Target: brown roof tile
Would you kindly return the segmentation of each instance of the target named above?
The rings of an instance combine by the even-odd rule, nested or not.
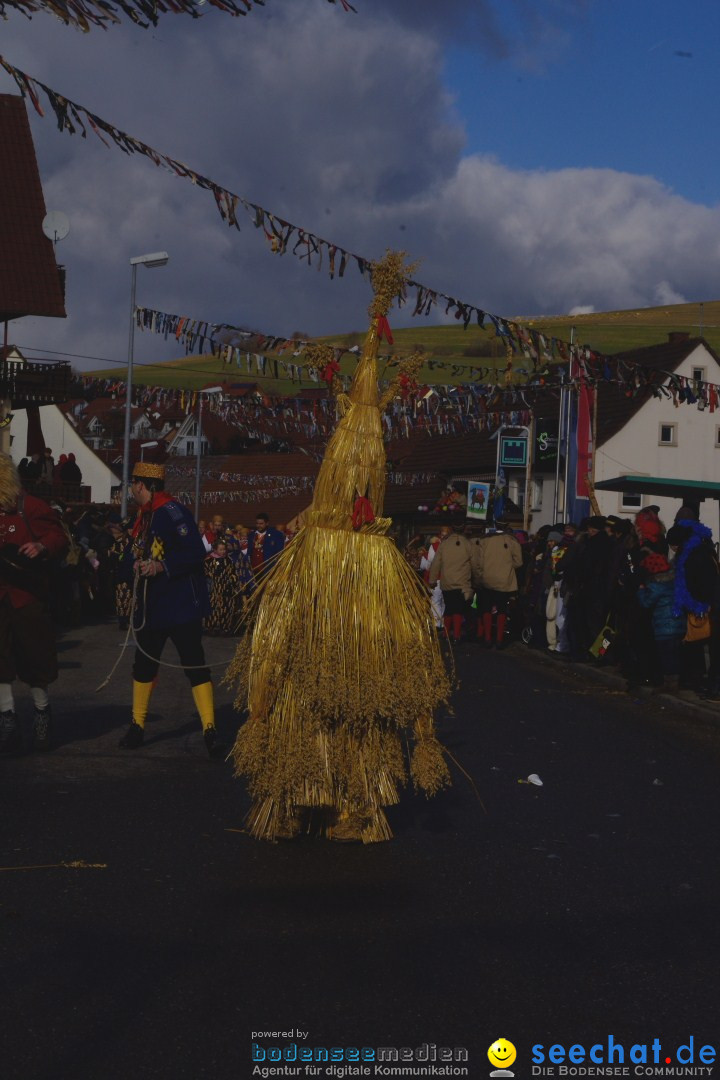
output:
[[[42,224],[46,210],[25,104],[21,96],[0,94],[0,146],[2,150],[2,167],[0,171],[0,319],[13,319],[29,315],[66,317],[61,276],[55,258],[52,241],[42,233]]]

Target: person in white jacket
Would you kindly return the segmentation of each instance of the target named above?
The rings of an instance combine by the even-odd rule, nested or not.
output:
[[[429,572],[441,541],[440,536],[432,536],[426,552],[420,559],[420,569],[423,575],[423,579],[429,586]],[[439,581],[432,587],[431,598],[431,603],[437,629],[443,628],[444,602]]]

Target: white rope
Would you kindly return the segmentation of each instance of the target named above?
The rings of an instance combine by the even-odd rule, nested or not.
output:
[[[136,628],[134,624],[134,618],[137,599],[137,588],[139,581],[139,570],[136,566],[134,576],[132,592],[132,600],[127,633],[119,656],[105,680],[95,689],[96,693],[104,689],[110,682],[124,655],[131,633],[137,650],[153,662],[165,667],[187,671],[226,667],[232,662],[232,658],[218,662],[195,665],[185,665],[168,662],[152,656],[144,650],[137,640],[137,632],[144,629],[147,609],[147,594],[148,578],[144,580],[143,597],[143,616],[142,623]]]

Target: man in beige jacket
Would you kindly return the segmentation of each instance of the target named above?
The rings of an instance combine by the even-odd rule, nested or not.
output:
[[[478,636],[484,638],[485,648],[492,648],[492,614],[493,608],[497,611],[496,626],[496,641],[498,649],[504,647],[504,637],[510,598],[516,592],[518,587],[516,571],[522,566],[522,548],[510,530],[502,530],[471,545],[472,565],[472,581],[478,593],[478,610],[482,617],[478,624]]]
[[[445,606],[443,621],[446,633],[457,643],[461,640],[463,623],[473,594],[471,575],[471,547],[465,536],[455,533],[451,525],[443,525],[440,531],[441,541],[430,568],[429,579],[430,587],[439,581]]]

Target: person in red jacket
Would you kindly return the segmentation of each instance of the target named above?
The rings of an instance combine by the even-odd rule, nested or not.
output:
[[[51,745],[51,718],[47,686],[58,678],[55,637],[47,603],[49,584],[48,558],[62,555],[68,546],[67,538],[57,514],[47,503],[23,491],[16,468],[8,455],[0,452],[0,754],[18,753],[24,745],[15,710],[12,684],[17,678],[30,686],[35,708],[33,728],[33,746],[39,750],[49,750]]]

